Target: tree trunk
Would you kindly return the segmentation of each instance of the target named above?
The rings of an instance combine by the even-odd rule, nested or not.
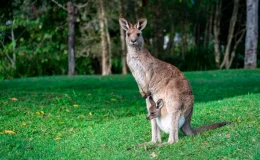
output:
[[[161,19],[163,19],[161,12],[161,1],[159,0],[155,0],[153,4],[154,9],[153,10],[154,17],[153,22],[154,27],[153,28],[154,33],[154,37],[153,41],[154,47],[153,53],[155,57],[159,58],[163,57],[163,49],[164,41],[163,26],[162,22],[163,23]]]
[[[211,9],[210,17],[209,26],[208,39],[208,44],[209,46],[212,39],[212,35],[213,31],[212,33],[213,29],[213,15],[212,10],[215,8],[213,7],[209,8]]]
[[[12,24],[11,33],[11,38],[12,44],[11,42],[12,48],[13,53],[12,56],[8,56],[10,55],[6,52],[4,52],[4,53],[9,61],[11,65],[12,69],[16,69],[16,56],[15,51],[16,43],[14,35],[13,26],[14,25],[13,22],[12,22],[11,26]],[[4,43],[1,41],[0,41],[3,46],[4,48]]]
[[[210,9],[210,15],[206,24],[204,39],[204,47],[209,47],[210,43],[212,39],[212,35],[213,19],[213,12],[212,14],[213,7],[208,8]]]
[[[122,67],[122,74],[127,74],[127,70],[126,59],[126,48],[125,35],[124,31],[120,26],[120,33],[121,47],[121,51],[122,57],[121,55]],[[120,17],[122,17],[123,19],[124,15],[123,16],[124,11],[123,4],[124,4],[123,0],[120,0],[119,3],[120,13]]]
[[[239,6],[239,0],[234,0],[234,6],[232,16],[230,22],[228,36],[226,50],[225,48],[225,53],[223,61],[220,67],[221,69],[225,66],[226,69],[229,69],[230,65],[229,64],[233,63],[231,62],[230,61],[230,55],[231,45],[233,38],[235,27],[237,19],[238,10]],[[233,58],[232,59],[233,61]]]
[[[75,55],[74,40],[75,32],[74,28],[75,22],[75,17],[74,4],[72,2],[68,2],[67,4],[68,16],[68,27],[69,31],[68,36],[68,75],[71,76],[76,74],[75,69]]]
[[[257,67],[257,53],[258,35],[258,2],[260,1],[256,0],[247,0],[247,13],[246,32],[246,36],[245,53],[244,68],[252,68],[252,69]]]
[[[112,62],[112,55],[111,40],[110,35],[108,30],[108,26],[107,17],[103,17],[105,18],[105,25],[106,37],[108,49],[108,70],[109,74],[111,74]]]
[[[231,53],[231,57],[229,63],[227,64],[228,68],[230,68],[232,63],[235,56],[235,51],[238,45],[244,36],[246,29],[243,29],[241,32],[241,34],[238,40],[237,39],[233,48],[233,51]]]
[[[109,49],[107,35],[106,31],[107,31],[105,23],[105,12],[103,0],[99,0],[99,21],[100,25],[101,39],[102,57],[101,56],[102,70],[102,75],[107,75],[111,74],[111,67],[109,57]]]
[[[166,49],[166,53],[169,55],[172,55],[173,57],[174,53],[174,49],[175,45],[174,41],[175,33],[174,28],[174,24],[175,23],[171,22],[171,26],[170,30],[171,28],[170,32],[169,39]]]
[[[12,24],[11,34],[12,44],[13,51],[13,55],[11,63],[13,69],[16,69],[16,58],[15,49],[16,43],[14,35],[13,26],[15,25]]]
[[[187,22],[186,17],[185,19],[182,23],[181,36],[181,54],[182,54],[181,56],[183,61],[185,61],[185,58],[188,46],[188,36],[189,36],[187,28]]]
[[[209,41],[208,40],[209,34],[208,36],[209,32],[210,18],[209,19],[206,24],[204,34],[204,46],[205,48],[208,47],[209,42],[208,44]]]
[[[133,3],[134,11],[135,19],[138,20],[139,19],[138,14],[138,9],[137,11],[138,7],[138,3],[137,5],[138,1],[134,0],[131,2]],[[121,4],[122,2],[122,8],[119,9],[123,9],[123,3],[124,5],[123,0],[122,1],[121,3],[121,0],[120,1]],[[122,12],[124,10],[120,10],[122,14]],[[121,6],[120,5],[120,7],[121,7]]]
[[[216,4],[215,16],[214,20],[214,24],[213,28],[214,32],[214,45],[215,63],[217,67],[218,68],[219,68],[220,62],[220,54],[221,56],[220,51],[219,39],[220,29],[220,21],[221,13],[222,1],[220,0],[218,4]]]

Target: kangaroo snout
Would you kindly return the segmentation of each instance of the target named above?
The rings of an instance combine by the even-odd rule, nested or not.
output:
[[[131,39],[131,42],[134,43],[138,40],[135,39]]]
[[[146,117],[147,120],[151,120],[152,118],[149,116]]]

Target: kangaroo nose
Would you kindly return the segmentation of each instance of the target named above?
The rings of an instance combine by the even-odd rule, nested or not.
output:
[[[131,39],[131,42],[134,43],[136,42],[136,39],[132,40],[134,39]]]

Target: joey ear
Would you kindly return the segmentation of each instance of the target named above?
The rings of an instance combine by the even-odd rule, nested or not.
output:
[[[125,30],[127,31],[130,27],[130,25],[127,20],[123,18],[119,18],[119,22],[121,27]]]
[[[136,25],[135,25],[138,30],[143,30],[145,27],[147,23],[147,19],[145,18],[141,18],[143,19],[139,19]]]
[[[156,104],[157,109],[159,109],[163,107],[163,100],[161,99],[159,99]]]
[[[153,96],[149,96],[149,100],[150,104],[154,106],[155,105],[156,105],[152,97]]]

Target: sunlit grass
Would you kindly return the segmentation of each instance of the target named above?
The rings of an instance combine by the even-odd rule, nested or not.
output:
[[[144,147],[136,150],[126,151],[128,147],[150,140],[150,124],[145,118],[146,112],[145,103],[138,92],[137,86],[131,75],[116,75],[103,77],[99,76],[53,77],[27,78],[4,81],[0,81],[0,159],[132,159],[231,159],[260,159],[260,153],[260,78],[260,70],[231,70],[227,71],[191,72],[184,73],[190,81],[195,95],[195,108],[192,123],[194,127],[221,121],[233,121],[232,124],[213,131],[209,131],[194,137],[189,137],[181,135],[178,143],[151,151],[144,151]],[[162,133],[165,142],[168,135]]]

